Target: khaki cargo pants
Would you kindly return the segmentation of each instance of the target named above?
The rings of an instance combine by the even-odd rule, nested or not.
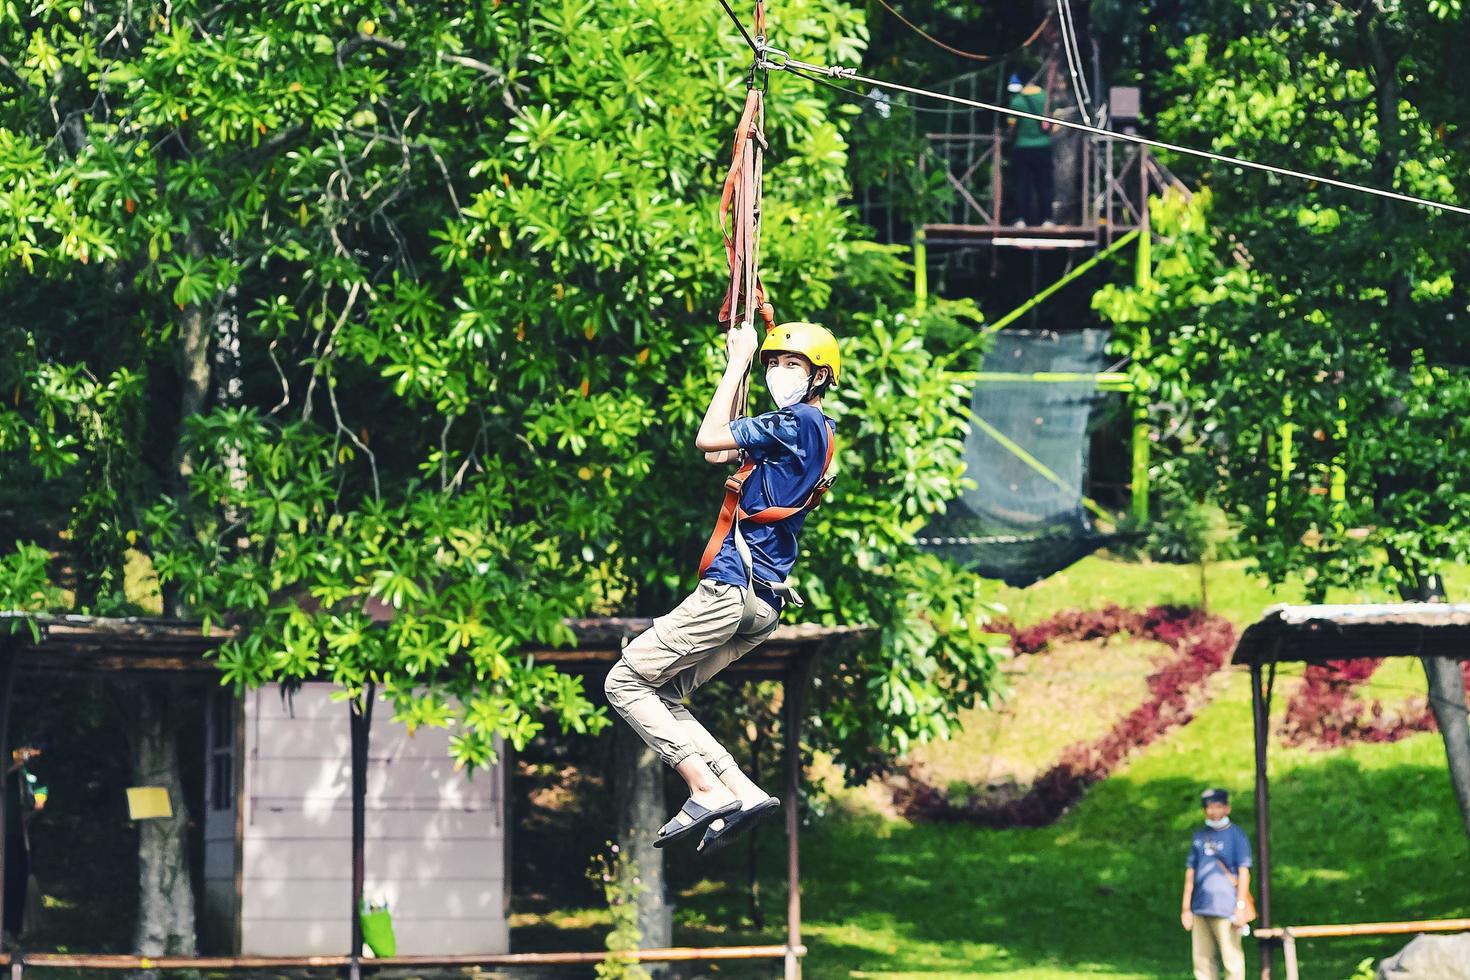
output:
[[[606,678],[605,691],[611,705],[670,767],[698,753],[717,775],[736,764],[731,756],[691,714],[682,701],[731,663],[761,644],[777,628],[780,613],[758,597],[751,596],[752,608],[747,611],[744,588],[704,578],[680,605],[630,642]]]
[[[1199,915],[1195,915],[1192,930],[1192,948],[1195,980],[1219,980],[1220,972],[1217,963],[1217,956],[1224,969],[1225,980],[1244,980],[1245,967],[1241,932],[1235,927],[1229,918]]]

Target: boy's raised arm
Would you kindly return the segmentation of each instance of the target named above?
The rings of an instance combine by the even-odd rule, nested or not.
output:
[[[697,448],[706,453],[706,458],[713,462],[727,461],[730,457],[718,460],[710,459],[711,455],[733,452],[739,448],[732,434],[730,424],[733,417],[735,398],[744,380],[757,346],[756,332],[749,325],[730,329],[726,341],[728,360],[726,368],[707,409],[695,440]]]

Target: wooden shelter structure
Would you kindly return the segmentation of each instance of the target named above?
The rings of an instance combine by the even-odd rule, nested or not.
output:
[[[208,678],[218,671],[209,654],[236,634],[217,627],[206,634],[201,623],[147,618],[110,619],[79,616],[49,616],[0,612],[0,758],[7,756],[10,709],[15,677],[21,671],[127,675],[133,677],[188,674]],[[340,912],[349,922],[351,942],[339,955],[243,955],[150,957],[79,952],[18,952],[0,954],[0,963],[17,979],[29,968],[66,968],[96,970],[171,969],[337,969],[356,980],[367,963],[377,967],[487,966],[593,964],[606,959],[607,951],[568,952],[478,953],[362,958],[361,909],[367,844],[366,813],[369,727],[360,714],[343,709],[342,726],[350,731],[352,878],[341,896]],[[725,671],[730,680],[775,679],[785,684],[784,717],[788,899],[786,939],[783,943],[734,947],[642,949],[631,956],[641,962],[773,959],[782,961],[787,980],[799,978],[805,949],[801,941],[798,822],[801,775],[799,740],[804,694],[818,657],[864,635],[864,628],[801,624],[780,627],[766,644]],[[617,660],[626,641],[648,627],[652,620],[606,618],[571,621],[576,648],[525,649],[522,653],[576,674],[605,672]],[[0,766],[0,793],[6,792],[8,775]],[[0,835],[4,830],[4,808],[0,808]]]
[[[1401,922],[1278,926],[1273,923],[1270,785],[1268,768],[1269,718],[1277,666],[1283,663],[1323,664],[1328,661],[1401,656],[1470,659],[1470,604],[1422,603],[1273,606],[1241,635],[1231,662],[1250,668],[1254,735],[1257,848],[1255,866],[1259,920],[1255,935],[1261,947],[1261,980],[1271,979],[1276,949],[1281,947],[1287,980],[1298,980],[1297,939],[1404,934],[1470,930],[1470,918]]]

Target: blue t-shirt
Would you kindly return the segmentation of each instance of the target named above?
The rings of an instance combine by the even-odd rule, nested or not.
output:
[[[1208,827],[1195,832],[1186,866],[1194,870],[1195,881],[1191,909],[1195,915],[1231,918],[1236,912],[1236,886],[1232,884],[1221,866],[1222,860],[1232,876],[1239,877],[1240,869],[1252,867],[1251,846],[1245,833],[1232,823],[1219,831]]]
[[[836,427],[820,410],[803,402],[789,408],[731,421],[731,431],[737,445],[756,466],[747,479],[741,497],[741,509],[753,515],[771,506],[793,507],[804,502],[822,478],[827,449]],[[782,583],[789,575],[798,555],[797,539],[809,512],[805,511],[766,526],[742,521],[741,531],[751,551],[755,579]],[[703,577],[744,587],[747,581],[746,572],[735,547],[733,527]],[[756,593],[778,610],[781,604],[768,590],[757,587]]]

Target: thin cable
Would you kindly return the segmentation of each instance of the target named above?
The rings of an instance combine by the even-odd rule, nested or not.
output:
[[[1059,0],[1057,8],[1059,13],[1059,22],[1063,24],[1063,42],[1070,72],[1074,94],[1078,102],[1078,109],[1082,118],[1090,123],[1094,123],[1098,121],[1092,109],[1092,97],[1082,69],[1082,61],[1076,28],[1071,13],[1071,5],[1069,0]]]
[[[1461,706],[1454,701],[1429,693],[1426,687],[1422,688],[1388,682],[1375,681],[1371,676],[1360,681],[1352,681],[1339,677],[1327,677],[1325,680],[1346,685],[1349,690],[1358,691],[1360,697],[1374,690],[1381,691],[1393,691],[1426,698],[1426,707],[1432,704],[1437,704],[1455,710],[1470,710],[1470,705]],[[1365,692],[1363,688],[1372,689]]]
[[[726,0],[718,0],[737,28],[747,44],[751,48],[752,52],[759,53],[756,43],[741,22]]]
[[[1003,59],[1005,55],[989,55],[970,52],[956,48],[932,36],[907,18],[885,0],[878,0],[879,4],[911,30],[932,44],[952,54],[967,59],[984,62],[991,62]],[[1049,13],[1041,24],[1016,50],[1023,49],[1033,43],[1040,35],[1051,15]]]
[[[1083,111],[1086,118],[1090,121],[1096,122],[1096,115],[1092,110],[1093,97],[1084,70],[1079,37],[1070,0],[1060,0],[1059,9],[1064,8],[1068,27],[1070,52],[1074,71],[1077,77],[1076,81],[1080,84],[1084,106]]]
[[[952,116],[963,110],[918,106],[875,96],[836,84],[825,78],[796,69],[791,69],[791,73],[808,80],[835,90],[853,99],[869,102],[876,106],[896,108],[915,113],[925,113]]]
[[[1470,216],[1470,208],[1328,177],[1257,162],[1153,139],[1134,134],[1108,131],[1089,124],[1074,122],[918,88],[861,75],[855,69],[838,66],[818,66],[790,59],[781,54],[783,61],[763,61],[763,67],[775,71],[800,69],[839,79],[846,79],[886,89],[990,111],[1013,117],[1026,118],[1117,140],[1198,157],[1225,164],[1318,183],[1424,207]]]

